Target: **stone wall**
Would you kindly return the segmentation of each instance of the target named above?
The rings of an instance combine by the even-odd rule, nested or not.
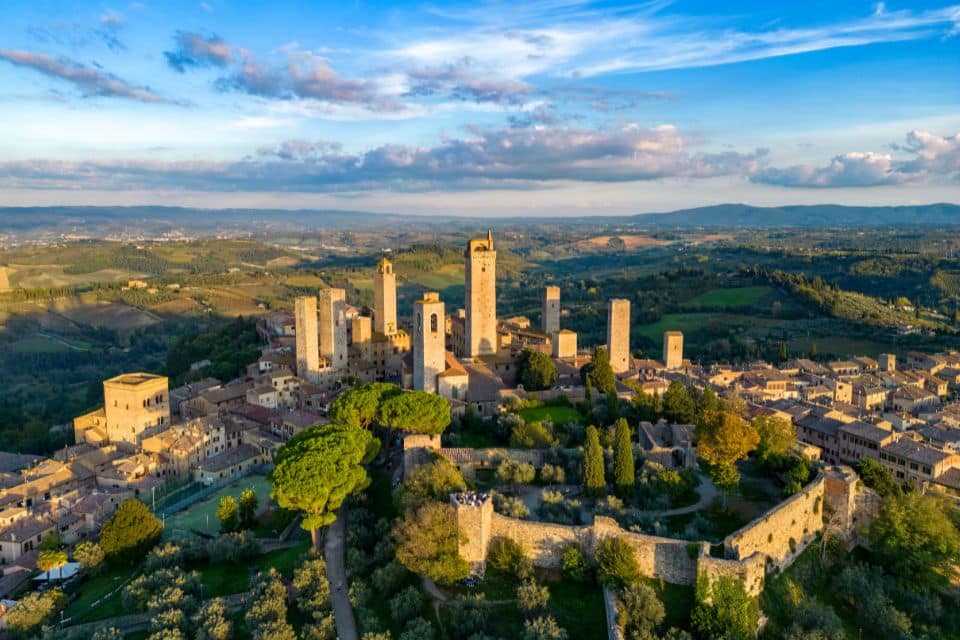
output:
[[[704,543],[701,547],[697,563],[698,572],[705,577],[710,584],[722,577],[730,578],[742,581],[748,594],[755,596],[759,595],[763,589],[766,566],[765,556],[759,552],[741,560],[714,558],[709,555],[709,545]]]
[[[593,526],[595,544],[607,537],[619,537],[625,541],[633,548],[635,557],[644,575],[662,579],[667,582],[675,584],[693,584],[697,578],[696,552],[691,553],[689,541],[661,537],[635,533],[622,529],[613,519],[597,516]]]
[[[758,553],[765,555],[773,568],[784,569],[812,541],[823,527],[823,510],[825,478],[821,475],[801,491],[724,539],[724,551],[727,559],[740,560]]]

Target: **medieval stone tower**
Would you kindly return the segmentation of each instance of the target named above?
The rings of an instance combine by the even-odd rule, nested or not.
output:
[[[892,372],[896,371],[896,354],[885,353],[879,355],[878,359],[879,363],[879,369],[882,371]]]
[[[394,272],[392,263],[387,258],[382,258],[377,265],[377,269],[374,279],[374,330],[386,336],[393,336],[397,331],[396,276]]]
[[[615,374],[624,373],[630,370],[630,301],[626,299],[611,299],[608,305],[607,346],[611,367]]]
[[[329,288],[320,290],[319,307],[319,320],[320,324],[319,337],[319,345],[321,354],[333,368],[343,368],[347,366],[347,327],[345,293],[344,289],[336,289]]]
[[[317,298],[313,296],[300,296],[295,299],[295,317],[296,359],[297,375],[311,382],[316,382],[318,378],[319,360]]]
[[[445,316],[444,305],[437,292],[425,292],[422,299],[414,303],[414,362],[413,383],[414,389],[435,393],[437,389],[437,376],[445,370]]]
[[[465,355],[470,358],[496,354],[497,348],[496,292],[495,286],[496,254],[491,231],[488,231],[487,238],[470,239],[465,254],[466,299],[465,304],[466,318]]]
[[[547,335],[551,335],[555,332],[559,331],[560,325],[560,288],[557,286],[548,286],[544,289],[542,304],[542,331]]]
[[[682,332],[676,331],[666,331],[663,337],[663,362],[666,369],[671,370],[681,369],[683,361],[683,336]]]

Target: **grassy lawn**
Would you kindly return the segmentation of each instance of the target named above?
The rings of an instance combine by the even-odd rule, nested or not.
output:
[[[500,444],[490,433],[473,430],[464,430],[457,433],[459,440],[459,446],[471,448],[487,448],[500,446]]]
[[[749,287],[726,288],[715,288],[690,300],[686,304],[691,306],[695,305],[711,307],[741,307],[755,304],[772,290],[769,286],[747,286]]]
[[[736,496],[731,496],[728,500],[728,509],[723,509],[719,500],[702,510],[692,513],[664,517],[664,522],[672,533],[682,533],[686,527],[698,514],[707,520],[709,524],[705,533],[707,539],[714,542],[718,542],[743,526],[755,516],[745,517],[742,512],[742,505],[736,504]]]
[[[545,581],[550,591],[549,609],[555,616],[560,626],[566,629],[570,638],[587,638],[596,636],[597,630],[606,628],[606,617],[602,591],[598,586],[591,584],[579,584],[564,579],[559,574],[555,574]]]
[[[300,557],[308,551],[311,545],[310,540],[305,537],[296,545],[289,548],[281,549],[264,554],[255,560],[255,566],[261,570],[273,567],[286,578],[292,578],[293,572],[300,564]]]
[[[70,618],[78,622],[89,622],[125,614],[123,608],[119,591],[101,601],[106,595],[126,582],[133,574],[136,568],[125,566],[110,569],[83,582],[78,595],[67,607],[64,614],[65,618]]]
[[[560,425],[572,422],[581,422],[582,418],[581,414],[576,410],[571,407],[559,406],[545,406],[536,408],[524,409],[517,413],[527,422],[542,421],[547,420],[551,421],[554,425]]]
[[[265,476],[247,476],[236,481],[218,491],[207,499],[192,505],[184,510],[166,517],[165,532],[167,536],[178,533],[197,531],[215,535],[219,529],[219,523],[216,516],[216,510],[222,497],[230,495],[237,498],[244,489],[253,488],[256,492],[261,506],[269,500],[270,486]]]
[[[249,587],[250,567],[244,564],[230,563],[217,564],[205,563],[191,568],[200,573],[203,590],[203,597],[208,598],[224,596],[247,591]]]
[[[695,588],[691,585],[677,585],[650,578],[644,578],[645,582],[655,589],[659,598],[664,605],[666,611],[665,626],[683,629],[689,629],[690,619],[690,612],[695,605]]]

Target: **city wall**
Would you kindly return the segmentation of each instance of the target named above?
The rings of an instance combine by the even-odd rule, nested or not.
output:
[[[858,476],[849,468],[832,467],[819,476],[799,493],[727,537],[723,542],[724,558],[711,557],[709,543],[672,539],[636,533],[622,529],[613,519],[598,516],[591,525],[571,526],[510,518],[494,512],[490,499],[479,506],[459,504],[453,500],[462,532],[466,538],[459,551],[474,566],[484,566],[490,540],[503,536],[514,540],[522,546],[535,566],[558,569],[563,548],[575,543],[589,556],[593,557],[596,545],[606,537],[617,536],[630,544],[643,574],[675,584],[694,585],[701,573],[712,582],[722,576],[742,580],[749,594],[758,595],[762,590],[766,572],[787,568],[825,526],[824,514],[829,512],[828,524],[840,535],[851,539],[870,513],[858,512],[875,508],[877,501],[869,498],[870,491],[859,486]]]

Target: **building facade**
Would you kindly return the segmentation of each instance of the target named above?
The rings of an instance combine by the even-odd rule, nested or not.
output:
[[[311,382],[316,382],[320,366],[319,361],[317,298],[312,296],[300,296],[295,299],[295,330],[296,366],[298,375]]]
[[[436,393],[437,389],[437,376],[445,371],[445,314],[444,305],[437,292],[425,292],[423,298],[414,303],[414,360],[413,385],[416,390]]]
[[[488,231],[487,238],[470,239],[465,254],[465,310],[466,316],[465,339],[465,356],[471,358],[495,354],[497,350],[496,285],[496,254],[492,236],[492,232]]]
[[[347,338],[347,326],[345,293],[344,289],[328,288],[320,290],[319,305],[319,343],[320,353],[327,361],[330,367],[337,369],[344,368],[348,365]]]

